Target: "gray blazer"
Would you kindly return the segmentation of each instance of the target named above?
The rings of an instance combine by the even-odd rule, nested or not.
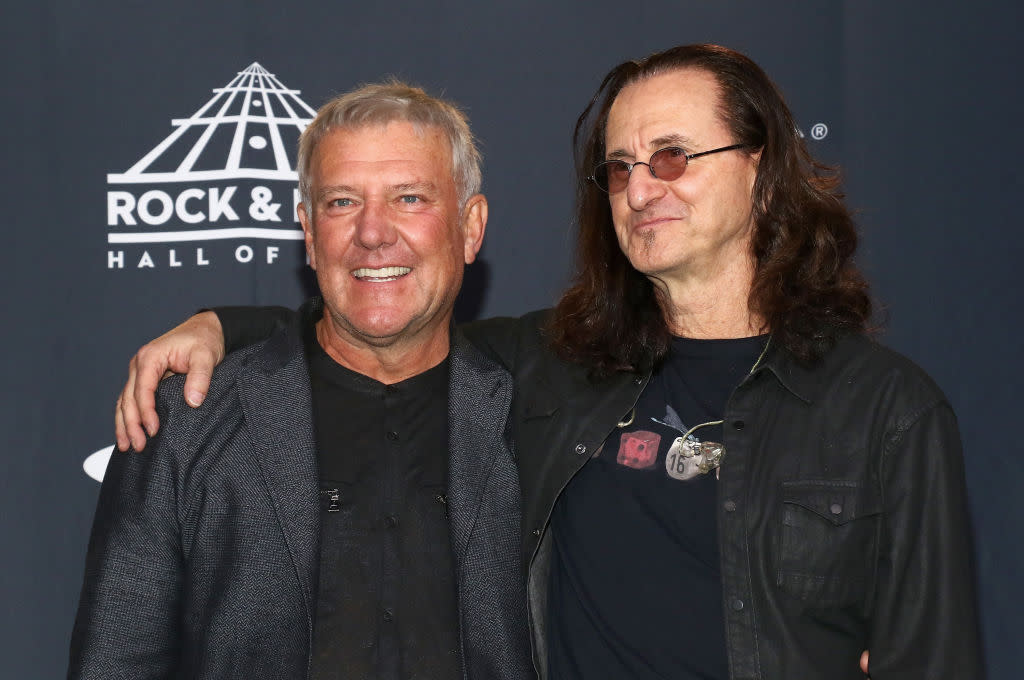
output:
[[[319,541],[318,484],[309,381],[300,328],[296,325],[283,328],[265,342],[231,354],[217,370],[208,397],[198,410],[183,404],[181,377],[163,381],[157,398],[162,427],[143,454],[113,455],[102,487],[87,556],[85,578],[71,644],[69,678],[121,678],[300,679],[308,676],[317,592]],[[449,396],[449,520],[457,574],[464,678],[534,678],[526,626],[525,589],[518,571],[520,492],[506,424],[512,392],[511,377],[456,334],[452,342]]]

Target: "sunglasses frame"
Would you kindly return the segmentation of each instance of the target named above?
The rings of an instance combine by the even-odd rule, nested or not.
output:
[[[638,165],[643,165],[647,167],[652,177],[666,181],[674,181],[683,175],[690,160],[704,156],[749,147],[745,144],[734,144],[714,149],[693,153],[688,153],[680,147],[676,146],[663,147],[652,154],[648,162],[637,161],[632,163],[617,159],[607,160],[598,164],[586,179],[593,182],[602,191],[607,194],[618,193],[626,188],[633,169]],[[652,163],[657,155],[667,151],[675,153],[676,158],[680,155],[685,158],[685,162],[679,174],[674,177],[668,178],[658,177],[654,170]],[[615,165],[626,166],[627,178],[621,190],[611,191],[607,180],[609,173],[605,172],[605,187],[597,178],[602,169]]]

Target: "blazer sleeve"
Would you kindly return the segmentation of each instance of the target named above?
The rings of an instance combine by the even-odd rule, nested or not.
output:
[[[941,401],[898,423],[884,445],[882,483],[885,515],[869,649],[869,669],[872,680],[936,680],[940,679],[973,680],[983,677],[970,533],[961,445],[955,415],[947,402]]]
[[[101,489],[88,548],[83,586],[71,641],[68,679],[152,679],[172,677],[178,664],[180,644],[179,617],[183,578],[183,561],[177,507],[176,473],[168,437],[162,429],[145,453],[113,453]],[[161,422],[171,422],[166,409],[162,409]]]

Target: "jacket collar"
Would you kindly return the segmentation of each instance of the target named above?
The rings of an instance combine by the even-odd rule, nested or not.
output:
[[[448,475],[449,519],[453,551],[458,565],[462,566],[483,502],[483,495],[496,460],[502,452],[509,456],[508,416],[512,395],[512,382],[510,374],[482,354],[457,330],[453,330],[451,348],[448,404],[449,422],[449,470]]]
[[[836,351],[835,347],[831,348],[826,355],[813,364],[807,364],[799,361],[773,337],[764,358],[759,362],[754,372],[770,371],[787,390],[806,403],[814,403],[822,398],[829,383],[821,377],[821,363],[827,360],[827,354]],[[836,344],[842,344],[844,339],[840,338]]]
[[[264,483],[295,567],[306,608],[308,626],[312,626],[315,604],[320,530],[317,491],[318,487],[315,440],[312,418],[312,404],[307,362],[304,354],[301,326],[289,325],[274,334],[249,357],[238,380],[239,400],[258,460]]]

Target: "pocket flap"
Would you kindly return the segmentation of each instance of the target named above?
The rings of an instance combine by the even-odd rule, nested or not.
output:
[[[881,498],[876,488],[867,486],[855,481],[839,480],[800,480],[783,482],[783,502],[801,507],[838,526],[860,518],[881,513]]]

